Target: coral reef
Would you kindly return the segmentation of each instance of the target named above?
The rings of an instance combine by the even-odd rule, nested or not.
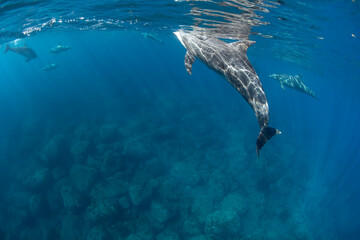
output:
[[[235,240],[239,239],[252,240],[268,239],[285,240],[294,239],[311,240],[306,223],[305,213],[300,211],[301,202],[299,198],[304,190],[303,186],[292,184],[303,177],[296,169],[306,169],[296,157],[294,147],[286,142],[287,150],[268,152],[264,150],[262,158],[256,158],[252,144],[247,145],[247,131],[238,127],[237,120],[224,122],[219,116],[211,115],[205,119],[202,114],[207,111],[202,104],[177,100],[162,101],[158,99],[151,101],[138,99],[145,106],[141,108],[115,110],[83,117],[75,115],[72,121],[53,121],[41,135],[43,141],[37,141],[36,151],[30,151],[26,158],[9,172],[9,186],[3,190],[0,200],[0,239],[28,239],[145,240]],[[30,149],[34,145],[25,139],[21,145],[21,149]],[[296,163],[296,168],[288,165]],[[42,126],[38,122],[34,127]],[[219,110],[214,106],[214,113]]]

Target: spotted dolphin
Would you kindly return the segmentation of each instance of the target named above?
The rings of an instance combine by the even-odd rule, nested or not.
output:
[[[269,109],[267,100],[261,83],[254,69],[250,63],[246,55],[248,47],[254,43],[253,41],[245,40],[231,43],[227,43],[216,38],[193,32],[185,32],[181,30],[174,33],[187,51],[185,57],[185,67],[190,75],[192,72],[192,66],[196,58],[200,59],[212,69],[224,76],[231,85],[239,92],[252,108],[254,111],[261,129],[256,142],[256,149],[258,157],[261,149],[265,144],[269,140],[276,134],[282,134],[279,130],[268,126],[269,118]]]
[[[303,83],[301,79],[302,77],[301,75],[297,75],[279,74],[272,74],[269,76],[277,80],[280,84],[282,89],[285,89],[285,86],[289,88],[291,88],[308,95],[316,99],[318,99],[313,91]]]
[[[29,60],[33,59],[37,57],[37,55],[34,50],[33,50],[25,45],[22,47],[10,47],[8,43],[4,52],[5,53],[9,51],[11,51],[21,55],[25,57],[26,58],[26,62],[31,61]]]
[[[53,47],[50,51],[50,53],[57,54],[59,54],[60,53],[71,49],[71,47],[59,44],[57,46]]]
[[[57,68],[59,66],[57,64],[51,63],[47,65],[43,68],[43,71],[48,72],[53,70]]]
[[[157,35],[153,33],[143,32],[142,34],[144,38],[150,39],[155,41],[161,44],[165,44],[164,43]]]

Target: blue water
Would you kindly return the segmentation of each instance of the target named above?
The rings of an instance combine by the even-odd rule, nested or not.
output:
[[[141,240],[184,239],[309,240],[313,239],[340,240],[360,240],[360,153],[359,148],[360,94],[360,6],[358,1],[213,1],[75,1],[1,1],[0,6],[0,53],[7,46],[28,46],[36,52],[37,57],[25,63],[25,58],[13,52],[0,55],[0,182],[0,239],[112,239]],[[248,57],[263,85],[270,108],[270,124],[283,132],[269,141],[257,158],[255,144],[259,128],[253,111],[239,93],[219,75],[198,60],[193,64],[192,75],[187,74],[184,64],[185,50],[172,32],[181,29],[193,30],[196,24],[207,33],[228,41],[248,38],[257,42],[248,49]],[[302,74],[302,81],[316,93],[319,101],[292,89],[282,89],[277,81],[268,76],[273,73]],[[249,13],[250,36],[240,26],[243,12]],[[48,51],[59,43],[70,46],[69,50],[56,55]],[[58,64],[57,68],[47,72],[42,69],[50,63]],[[234,8],[231,3],[243,8]]]

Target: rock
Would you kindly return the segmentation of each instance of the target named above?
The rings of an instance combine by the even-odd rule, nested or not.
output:
[[[118,135],[118,125],[116,124],[109,124],[102,126],[100,129],[99,134],[101,142],[110,142],[115,140]]]
[[[219,160],[222,159],[226,159],[226,166],[228,163],[228,159],[233,155],[229,155],[223,150],[223,146],[219,147],[217,146],[213,146],[215,147],[208,147],[209,149],[205,151],[204,156],[202,160],[202,163],[205,163],[206,167],[212,169],[223,168],[224,166],[224,161]],[[220,141],[218,140],[220,139],[214,139],[215,141],[210,141],[213,143],[216,141]],[[238,155],[235,156],[238,157]]]
[[[146,198],[151,197],[149,196],[143,196],[143,186],[141,185],[134,185],[129,188],[129,193],[130,199],[133,205],[137,206],[138,205]]]
[[[41,212],[43,208],[44,203],[41,198],[37,195],[34,195],[29,198],[29,208],[30,212],[34,215],[40,215]]]
[[[247,209],[247,205],[244,198],[241,194],[237,193],[230,193],[224,197],[221,203],[221,206],[222,210],[234,210],[238,215],[242,215],[246,213]]]
[[[26,192],[8,192],[4,194],[5,202],[6,200],[6,205],[10,205],[18,209],[28,209],[28,201],[31,197],[32,196],[30,193]]]
[[[214,238],[210,235],[199,235],[194,237],[193,237],[188,240],[214,240]]]
[[[119,207],[118,203],[116,199],[100,199],[90,204],[90,205],[87,209],[87,217],[89,221],[96,222],[110,219],[121,213],[118,212],[119,208]]]
[[[118,202],[120,207],[124,209],[128,209],[130,207],[130,203],[127,197],[122,197],[120,198],[119,198]]]
[[[76,163],[82,163],[86,161],[90,147],[90,142],[86,140],[79,140],[72,143],[71,146],[70,152],[72,157]]]
[[[12,207],[8,207],[7,211],[9,215],[10,217],[11,215],[11,222],[9,222],[9,228],[12,229],[16,230],[17,229],[21,226],[28,224],[30,217],[29,219],[29,215],[28,211],[16,208],[11,206]]]
[[[101,167],[101,163],[102,163],[100,158],[92,156],[88,156],[87,160],[86,161],[86,165],[92,168],[96,169],[100,169]]]
[[[46,168],[42,168],[30,167],[20,174],[19,178],[21,182],[24,186],[25,187],[31,190],[37,190],[46,191],[46,190],[51,184],[53,179],[52,176],[51,172]]]
[[[136,169],[135,173],[133,173],[132,181],[130,181],[134,184],[138,184],[140,185],[145,184],[150,180],[154,178],[149,172],[144,169],[139,167],[140,168]]]
[[[202,195],[198,195],[193,203],[191,210],[192,214],[198,217],[200,223],[204,223],[206,218],[208,215],[208,214],[212,212],[214,208],[212,199],[210,199],[206,196]]]
[[[147,172],[153,176],[163,176],[164,172],[164,169],[166,172],[168,168],[167,165],[170,162],[166,162],[166,157],[163,158],[162,156],[157,156],[147,160],[144,163],[144,170],[145,168]]]
[[[219,169],[214,171],[213,171],[210,177],[207,181],[207,197],[214,200],[215,201],[221,201],[223,198],[225,194],[229,189],[229,186],[231,186],[231,183],[229,179],[224,172]]]
[[[72,182],[79,192],[83,193],[88,192],[94,183],[96,179],[98,171],[96,169],[82,165],[75,165],[70,169],[70,173],[69,175]]]
[[[137,222],[136,229],[136,233],[138,237],[143,240],[153,240],[153,230],[150,225],[149,222],[144,219],[140,218],[141,219]]]
[[[64,170],[66,169],[59,167],[55,167],[52,171],[52,176],[55,181],[57,181],[65,177],[66,177],[67,173],[68,172]]]
[[[81,239],[83,222],[83,218],[82,220],[79,216],[73,215],[65,215],[62,220],[61,222],[60,235],[61,239]]]
[[[80,123],[74,132],[74,136],[76,139],[87,140],[91,140],[89,139],[93,138],[94,133],[93,131],[94,127],[84,122]]]
[[[118,198],[118,199],[127,193],[129,188],[127,183],[120,179],[113,178],[109,178],[105,181],[100,183],[95,184],[90,193],[91,198],[95,201],[101,199],[114,198]]]
[[[136,206],[143,204],[150,201],[148,200],[150,200],[154,190],[158,185],[158,182],[155,180],[151,180],[145,185],[134,185],[129,188],[129,193],[130,199],[132,204]]]
[[[123,146],[122,154],[121,154],[123,158],[127,161],[145,160],[151,157],[152,156],[151,151],[148,145],[144,140],[139,137],[128,138],[125,142]]]
[[[136,233],[136,227],[131,220],[131,218],[126,218],[126,219],[119,221],[113,221],[106,226],[106,228],[109,233],[112,237],[112,239],[120,240],[124,240],[132,233]]]
[[[144,240],[137,235],[133,234],[132,234],[130,235],[125,239],[128,240]]]
[[[109,233],[105,229],[101,227],[96,226],[92,228],[91,229],[88,233],[86,237],[86,240],[108,240],[112,239]]]
[[[167,229],[161,232],[161,233],[157,235],[156,240],[178,240],[180,239],[178,234],[175,232],[169,229]]]
[[[228,167],[227,172],[226,174],[233,180],[232,185],[236,184],[235,185],[234,187],[239,184],[243,184],[242,177],[242,175],[248,171],[251,165],[253,159],[247,156],[245,150],[241,152],[246,155],[244,156],[234,155],[235,157],[229,159],[229,163]]]
[[[213,234],[219,236],[234,235],[239,233],[240,231],[240,227],[241,227],[239,218],[236,212],[232,210],[220,210],[208,215],[205,222],[205,233],[208,234]]]
[[[49,167],[53,167],[57,165],[63,165],[64,163],[64,159],[67,159],[67,148],[65,139],[63,135],[56,135],[46,144],[44,148],[40,154],[40,159],[45,166]]]
[[[176,129],[172,127],[168,126],[163,126],[156,128],[152,134],[152,138],[157,142],[161,142],[162,143],[167,142],[172,140],[176,140],[177,136],[178,137]]]
[[[151,206],[151,216],[153,220],[159,223],[163,223],[165,222],[169,219],[170,215],[169,210],[161,203],[157,201],[152,201]]]
[[[56,184],[46,193],[46,197],[44,200],[51,211],[51,212],[55,213],[59,213],[64,207],[64,202],[61,195],[61,187],[63,186],[59,186]]]
[[[17,239],[21,240],[38,239],[45,239],[44,236],[45,238],[43,231],[40,226],[36,226],[35,224],[35,226],[28,228],[30,227],[24,226],[20,228],[17,234],[18,235]]]
[[[265,206],[266,201],[265,196],[263,193],[256,191],[253,189],[254,190],[249,190],[249,194],[247,194],[246,199],[245,198],[246,204],[244,205],[250,206],[249,212],[250,210],[252,215],[253,214],[257,216],[257,218],[264,214]]]
[[[170,175],[174,178],[174,180],[182,185],[194,186],[199,182],[200,178],[200,177],[197,171],[196,172],[196,167],[195,163],[180,162],[176,162],[170,171]]]
[[[103,154],[102,158],[101,167],[101,172],[105,175],[110,175],[115,172],[119,170],[119,166],[121,162],[122,157],[121,157],[120,153],[112,150],[108,150]]]
[[[108,144],[100,143],[96,145],[95,150],[96,148],[96,153],[100,155],[103,155],[108,149],[109,151],[109,146]]]
[[[201,227],[200,223],[196,220],[194,216],[190,218],[189,218],[184,221],[183,230],[186,233],[190,235],[198,235],[202,233],[201,228]]]
[[[69,186],[63,186],[61,189],[61,194],[63,201],[64,207],[70,211],[75,211],[83,207],[83,199],[79,191],[73,187]]]

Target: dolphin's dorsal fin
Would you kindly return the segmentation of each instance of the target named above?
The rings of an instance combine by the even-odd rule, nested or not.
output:
[[[257,43],[254,41],[249,40],[245,40],[241,42],[243,42],[243,43],[247,48],[251,46],[251,45]]]
[[[190,51],[187,51],[185,57],[185,66],[187,71],[191,76],[192,72],[192,66],[195,60],[194,56],[193,56],[188,52]]]
[[[255,43],[255,41],[247,40],[241,40],[243,41],[238,41],[231,43],[230,42],[230,46],[237,49],[241,51],[242,50],[248,51],[247,50],[251,45]]]

